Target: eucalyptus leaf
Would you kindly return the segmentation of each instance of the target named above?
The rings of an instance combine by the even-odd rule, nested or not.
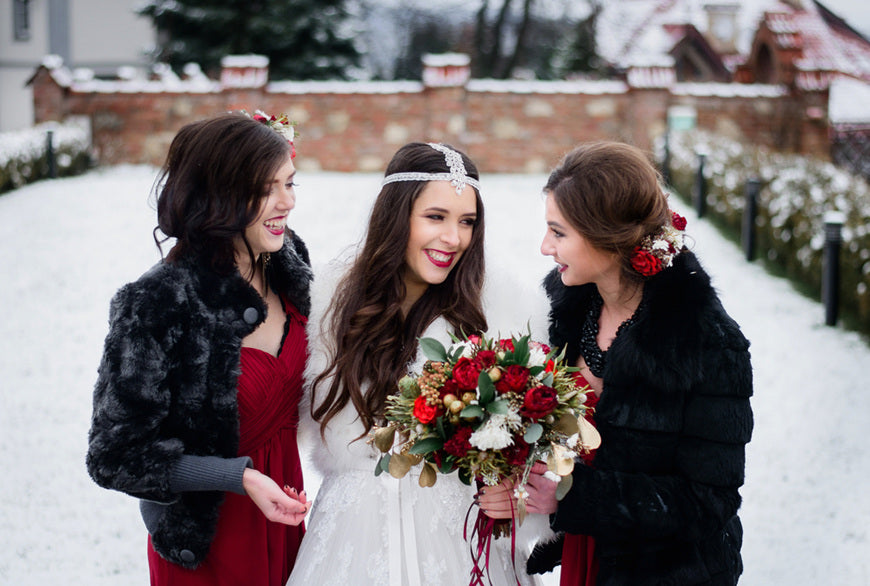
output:
[[[479,405],[468,405],[461,411],[459,415],[464,418],[471,417],[483,418],[485,414],[483,408]]]
[[[539,366],[541,365],[537,366],[534,366],[530,368],[529,367],[529,372],[530,376],[534,377],[536,376],[545,370],[545,366]]]
[[[486,371],[481,371],[478,380],[479,397],[478,400],[481,405],[486,405],[493,401],[496,395],[495,385],[489,375]]]
[[[531,445],[538,441],[543,434],[544,430],[543,426],[538,423],[533,423],[529,425],[523,437],[526,442]]]
[[[458,361],[464,351],[464,347],[458,346],[449,356],[449,362],[454,363]]]
[[[389,463],[389,472],[394,478],[399,479],[403,478],[410,470],[413,464],[412,460],[409,456],[402,454],[393,454]]]
[[[569,474],[562,477],[557,486],[555,494],[557,500],[560,501],[565,497],[570,490],[573,485],[573,475]]]
[[[507,414],[509,411],[509,402],[505,400],[495,400],[490,403],[486,406],[486,410],[491,413],[496,414]]]
[[[552,387],[554,379],[553,374],[552,372],[548,372],[542,377],[541,381],[543,385]]]
[[[435,437],[428,437],[416,441],[409,451],[410,454],[417,454],[422,455],[439,450],[443,447],[443,440]]]
[[[389,462],[391,457],[391,453],[385,453],[378,461],[375,470],[375,476],[378,476],[382,473],[388,471],[389,467]]]
[[[462,483],[467,485],[471,485],[472,478],[469,472],[463,469],[459,469],[458,474],[459,479]]]
[[[420,338],[419,341],[421,349],[428,360],[440,362],[446,362],[448,359],[447,351],[441,342],[433,338]]]

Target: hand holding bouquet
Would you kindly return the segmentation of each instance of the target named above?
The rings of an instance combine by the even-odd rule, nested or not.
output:
[[[427,359],[420,373],[404,377],[399,383],[399,393],[387,398],[386,417],[388,424],[373,431],[375,445],[384,453],[375,471],[376,475],[386,471],[400,479],[414,466],[421,463],[420,486],[431,486],[437,481],[437,472],[448,473],[457,470],[460,479],[468,485],[473,479],[491,487],[509,476],[518,475],[519,496],[533,463],[538,460],[546,461],[549,470],[561,477],[560,494],[569,490],[575,455],[596,448],[600,440],[594,428],[584,418],[587,387],[578,388],[573,373],[578,369],[564,365],[564,351],[558,355],[544,344],[533,341],[527,336],[494,340],[477,336],[458,339],[448,349],[434,339],[420,339],[421,347]],[[523,501],[519,498],[519,521],[525,516]]]

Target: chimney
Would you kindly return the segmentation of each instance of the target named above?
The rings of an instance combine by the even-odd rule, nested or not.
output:
[[[470,58],[467,54],[455,53],[445,53],[443,54],[427,54],[422,57],[423,67],[423,82],[425,87],[463,87],[470,78]]]
[[[724,3],[720,4],[704,4],[708,22],[707,37],[713,48],[721,54],[732,54],[737,52],[737,41],[739,32],[738,15],[740,8],[740,4],[734,3]]]
[[[221,88],[259,88],[265,86],[267,82],[269,61],[268,57],[260,55],[228,55],[221,59],[222,70],[220,78]]]

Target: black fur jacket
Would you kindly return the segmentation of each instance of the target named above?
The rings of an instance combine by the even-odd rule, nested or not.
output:
[[[153,546],[164,558],[190,569],[203,561],[212,542],[223,491],[175,492],[170,488],[173,469],[184,456],[234,458],[238,456],[239,428],[236,389],[240,371],[241,341],[265,319],[266,305],[256,291],[236,272],[229,276],[219,275],[190,259],[172,263],[162,262],[117,292],[110,306],[110,325],[95,387],[93,410],[86,464],[95,483],[143,499],[168,505],[151,532]],[[300,238],[286,235],[283,249],[271,255],[268,271],[270,284],[306,316],[310,309],[309,287],[312,276],[307,250]]]
[[[602,439],[592,467],[576,465],[571,489],[551,519],[553,530],[594,536],[600,567],[597,584],[608,586],[681,585],[734,585],[742,571],[741,555],[742,529],[737,513],[741,501],[737,490],[744,482],[744,448],[751,436],[753,421],[749,400],[753,390],[748,340],[724,310],[706,274],[691,251],[677,255],[672,266],[647,281],[643,294],[645,306],[632,326],[620,333],[609,349],[603,374],[604,388],[594,416]],[[573,364],[580,355],[577,342],[595,285],[565,287],[554,270],[544,281],[551,302],[550,336],[553,346],[567,346],[567,359]],[[537,547],[529,562],[529,572],[544,572],[560,560],[561,544]]]

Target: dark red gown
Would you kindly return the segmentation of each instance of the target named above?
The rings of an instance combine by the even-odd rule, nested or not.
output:
[[[240,419],[240,444],[238,456],[251,456],[254,468],[269,476],[280,486],[288,485],[302,492],[303,480],[297,441],[298,409],[307,350],[304,319],[291,304],[284,303],[287,314],[287,330],[277,357],[259,349],[241,347],[241,373],[238,383],[238,404]],[[161,558],[152,548],[149,540],[148,555],[152,586],[234,586],[252,584],[267,586],[283,586],[290,575],[304,532],[304,525],[290,526],[268,521],[248,496],[228,492],[221,509],[215,538],[203,563],[194,570],[188,570]]]
[[[598,569],[598,561],[594,554],[595,545],[594,540],[591,536],[567,533],[564,538],[562,556],[560,579],[560,586],[595,586]],[[599,397],[593,392],[587,395],[587,407],[593,408],[597,405]],[[594,458],[594,450],[582,457],[586,465],[592,465]],[[578,373],[577,378],[577,384],[582,387],[589,383]],[[594,425],[594,415],[592,410],[586,412],[586,419]]]

